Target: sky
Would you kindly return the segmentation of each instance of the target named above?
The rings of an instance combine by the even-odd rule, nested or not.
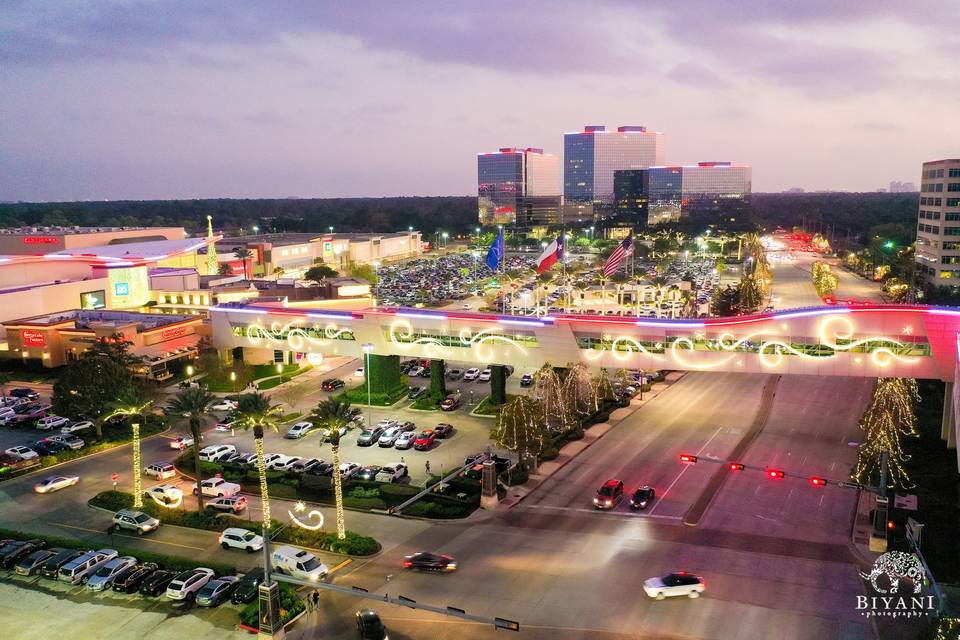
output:
[[[5,0],[0,5],[0,199],[25,201],[234,197],[327,197],[476,194],[476,153],[507,146],[531,146],[562,155],[562,134],[587,124],[640,125],[665,133],[669,164],[723,159],[752,165],[754,192],[792,188],[872,191],[896,180],[918,182],[922,161],[960,155],[960,2],[944,1],[832,0],[688,0],[672,3],[619,0],[348,1],[308,0],[153,1]]]

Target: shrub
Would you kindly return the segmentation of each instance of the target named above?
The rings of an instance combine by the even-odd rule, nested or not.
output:
[[[349,493],[349,497],[360,498],[376,498],[380,497],[380,490],[376,487],[368,487],[358,486],[351,489]]]
[[[649,392],[650,392],[652,388],[652,384],[648,383],[645,383],[641,385],[641,389],[644,393]]]
[[[546,449],[540,454],[539,459],[542,461],[548,461],[556,459],[559,455],[559,448],[551,447]]]
[[[299,597],[295,589],[287,584],[281,583],[279,589],[278,595],[280,616],[280,623],[285,624],[305,610],[305,604]],[[259,603],[255,600],[244,607],[239,614],[241,623],[247,626],[257,628],[259,619]]]
[[[514,486],[521,485],[527,482],[529,478],[529,474],[526,468],[519,464],[515,464],[507,470],[501,473],[499,477],[501,482],[509,486]]]

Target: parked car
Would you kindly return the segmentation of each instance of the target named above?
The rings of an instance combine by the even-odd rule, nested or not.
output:
[[[15,457],[21,460],[26,460],[39,457],[37,452],[29,447],[23,446],[14,446],[5,450],[5,453]]]
[[[603,484],[598,490],[596,495],[592,501],[596,509],[613,509],[622,499],[624,495],[624,483],[616,479],[610,479]]]
[[[389,447],[393,446],[399,436],[402,432],[398,425],[387,429],[383,432],[378,440],[378,445],[381,447]]]
[[[643,588],[645,593],[650,597],[662,601],[665,597],[686,596],[692,598],[698,598],[705,590],[705,582],[701,577],[684,572],[669,573],[665,576],[651,578],[645,581]]]
[[[528,387],[532,386],[533,382],[533,375],[529,373],[522,375],[520,382],[520,387]]]
[[[166,597],[171,600],[177,601],[181,601],[193,596],[216,575],[213,570],[205,567],[199,567],[179,573],[168,585],[166,591]]]
[[[128,594],[135,593],[140,588],[144,581],[156,572],[159,569],[157,564],[148,562],[131,567],[117,576],[114,580],[112,586],[113,591]]]
[[[146,494],[159,504],[170,505],[177,505],[182,501],[183,493],[181,489],[177,486],[169,483],[164,483],[152,487],[147,490]]]
[[[237,453],[236,447],[233,445],[222,444],[218,445],[211,445],[203,448],[199,453],[199,457],[201,461],[213,462],[217,462],[226,457]]]
[[[380,426],[375,426],[363,430],[357,439],[357,446],[371,446],[378,441],[384,430]]]
[[[406,556],[403,562],[404,569],[445,572],[456,570],[457,566],[455,559],[449,555],[437,554],[426,552],[420,552]]]
[[[232,459],[232,464],[234,464],[245,467],[256,467],[257,462],[255,453],[238,453],[237,456]]]
[[[386,628],[377,613],[370,609],[363,609],[356,612],[356,622],[358,631],[362,640],[387,640],[388,636]]]
[[[329,428],[321,429],[320,434],[323,441],[329,440],[332,436],[332,432]],[[339,437],[342,438],[347,434],[348,430],[346,427],[340,427],[338,431],[339,431]]]
[[[271,463],[267,465],[267,470],[282,471],[286,471],[291,470],[294,465],[301,459],[296,456],[289,456],[278,454]]]
[[[333,378],[324,380],[321,384],[321,389],[325,391],[334,391],[342,388],[345,386],[345,382],[341,379]]]
[[[132,567],[136,565],[136,558],[129,556],[120,556],[109,561],[98,568],[88,579],[86,583],[87,589],[91,591],[98,591],[109,590],[112,586],[113,580],[124,570]]]
[[[296,423],[291,426],[285,436],[287,439],[300,439],[313,429],[313,424],[308,421],[302,421]]]
[[[470,368],[464,373],[463,378],[466,381],[472,381],[477,379],[481,371],[477,368]]]
[[[408,431],[400,434],[397,438],[394,444],[395,448],[400,450],[409,449],[413,446],[414,441],[417,439],[417,435],[415,431]]]
[[[631,497],[630,503],[632,510],[645,509],[655,498],[655,489],[647,485],[644,485],[637,488]]]
[[[228,482],[220,478],[215,477],[201,481],[201,490],[204,496],[214,497],[231,496],[238,494],[242,488],[239,484]],[[194,486],[193,495],[197,495],[197,490]]]
[[[477,378],[478,382],[486,382],[491,380],[492,370],[489,368],[484,368],[479,374]]]
[[[243,604],[251,602],[257,597],[259,586],[263,581],[264,577],[263,568],[257,567],[242,576],[238,584],[231,597],[232,604]]]
[[[208,409],[215,411],[233,411],[237,409],[239,405],[237,401],[225,398],[210,405]]]
[[[37,421],[36,428],[39,430],[46,430],[57,429],[69,424],[69,419],[60,416],[53,415],[49,416],[43,417]]]
[[[196,602],[197,606],[208,607],[215,607],[227,600],[238,585],[239,579],[235,576],[224,576],[207,582],[196,594]]]
[[[435,431],[430,430],[424,430],[415,438],[413,445],[416,450],[429,450],[434,444],[436,437]]]
[[[151,464],[143,468],[143,474],[157,480],[164,480],[176,477],[177,473],[175,467],[170,463],[161,463],[160,462]]]
[[[170,449],[182,450],[195,444],[193,437],[189,435],[184,435],[176,437],[170,440]]]
[[[34,485],[34,492],[42,494],[51,493],[77,484],[79,481],[79,476],[50,476],[42,480]]]
[[[72,450],[77,450],[85,446],[85,441],[77,436],[70,434],[56,434],[48,437],[49,441],[57,442],[64,445]]]
[[[45,438],[36,442],[32,447],[36,452],[42,456],[47,455],[55,455],[67,450],[67,446],[63,444]]]
[[[18,575],[29,576],[38,573],[45,562],[57,555],[63,549],[58,548],[54,549],[44,549],[35,551],[20,560],[15,567],[15,573]]]
[[[228,432],[237,427],[239,420],[237,416],[229,415],[218,421],[215,426],[215,430],[219,432]]]
[[[46,417],[48,412],[53,409],[51,404],[42,404],[25,414],[27,420],[39,420]],[[56,426],[60,427],[65,423],[61,423]]]
[[[456,429],[451,424],[445,423],[440,423],[433,429],[437,438],[444,439],[451,437]]]
[[[380,468],[374,479],[379,482],[396,482],[408,475],[408,469],[406,464],[402,462],[394,462]]]
[[[235,548],[244,550],[251,553],[262,549],[264,542],[264,538],[249,530],[235,527],[225,529],[220,535],[218,540],[222,548],[226,549]]]
[[[359,480],[374,481],[381,468],[379,465],[368,465],[363,467],[356,473],[354,477]]]
[[[179,573],[173,570],[160,569],[147,576],[142,582],[138,590],[141,595],[151,597],[155,597],[165,593],[168,586]]]
[[[426,393],[426,387],[420,386],[412,386],[412,385],[408,387],[408,393],[407,395],[408,399],[415,399]]]
[[[61,566],[58,573],[58,580],[64,582],[71,584],[79,584],[83,582],[97,570],[101,566],[105,564],[119,555],[117,551],[112,549],[102,549],[97,551],[90,551],[85,553],[73,560]]]
[[[382,419],[377,422],[375,426],[381,428],[385,430],[395,426],[399,423],[395,420],[389,419]]]
[[[7,395],[17,398],[26,398],[32,400],[38,399],[39,395],[35,390],[28,388],[13,388]]]
[[[40,568],[39,572],[42,577],[53,579],[57,579],[58,574],[61,567],[85,554],[82,551],[70,549],[58,549],[56,554],[44,562]]]
[[[460,407],[460,397],[456,394],[450,394],[441,402],[440,407],[444,411],[453,411]]]
[[[291,469],[292,472],[297,473],[304,473],[319,464],[323,463],[323,459],[311,458],[301,458],[294,463]]]
[[[359,464],[354,462],[348,462],[340,464],[339,471],[342,479],[345,480],[351,479],[361,468]]]
[[[247,507],[248,501],[245,496],[237,495],[220,497],[205,501],[205,507],[213,510],[233,513],[238,514],[244,511]]]
[[[424,371],[424,367],[419,365],[413,365],[408,372],[408,377],[417,377],[421,376],[422,372]]]
[[[447,369],[446,377],[450,380],[457,380],[463,377],[464,373],[463,369],[457,368],[453,368],[448,370]]]
[[[116,527],[135,531],[139,536],[157,529],[160,525],[160,521],[142,512],[128,509],[124,509],[119,511],[114,515],[113,522]]]

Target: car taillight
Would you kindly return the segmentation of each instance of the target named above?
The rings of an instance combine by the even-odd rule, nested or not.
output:
[[[403,564],[403,566],[407,568],[412,567],[412,562],[410,561],[404,561]]]

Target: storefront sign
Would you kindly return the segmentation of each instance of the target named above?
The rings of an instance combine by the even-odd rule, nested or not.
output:
[[[56,244],[59,242],[59,238],[51,236],[24,236],[22,239],[23,244],[32,245],[52,244]]]
[[[124,296],[129,295],[129,283],[125,282],[117,282],[114,286],[115,291],[115,295],[120,296]]]
[[[32,347],[45,347],[46,345],[45,332],[34,330],[21,330],[21,339],[23,346]]]
[[[160,335],[161,341],[169,340],[175,338],[181,337],[188,334],[190,327],[184,326],[179,326],[161,330]]]

